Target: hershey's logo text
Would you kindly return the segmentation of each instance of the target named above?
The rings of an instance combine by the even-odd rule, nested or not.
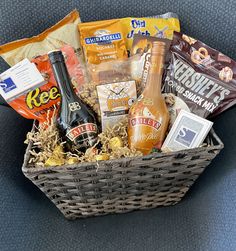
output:
[[[213,102],[218,106],[219,102],[225,99],[225,96],[230,94],[230,91],[222,86],[207,78],[207,77],[200,73],[195,71],[193,68],[188,65],[186,65],[183,61],[179,59],[175,59],[174,66],[174,80],[176,80],[179,84],[183,85],[189,89],[190,90],[208,99],[212,98]],[[167,79],[168,81],[168,76]]]

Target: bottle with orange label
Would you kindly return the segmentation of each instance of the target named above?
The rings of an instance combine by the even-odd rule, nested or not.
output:
[[[137,100],[131,107],[129,113],[128,138],[130,148],[134,148],[140,151],[145,155],[150,153],[154,149],[160,149],[165,137],[166,131],[168,127],[169,119],[169,114],[164,100],[161,93],[161,86],[165,53],[165,43],[161,41],[154,41],[151,53],[150,65],[147,82],[144,90],[140,97]]]

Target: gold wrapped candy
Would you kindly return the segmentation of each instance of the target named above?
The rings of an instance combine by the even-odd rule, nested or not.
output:
[[[115,151],[117,148],[125,146],[124,145],[122,139],[118,136],[116,137],[111,138],[111,140],[109,142],[109,146],[111,150]]]
[[[105,161],[103,160],[109,160],[109,155],[104,153],[102,154],[96,155],[95,157],[96,161],[103,161],[101,160]]]
[[[68,165],[74,164],[79,162],[78,158],[74,157],[70,157],[70,158],[66,160],[66,164],[70,164]]]
[[[60,158],[63,158],[64,151],[62,145],[57,145],[54,150],[53,152],[53,156],[54,155]]]
[[[54,150],[51,157],[48,158],[45,163],[45,166],[56,166],[63,165],[65,162],[64,157],[64,153],[62,145],[57,145]]]
[[[54,156],[49,158],[48,158],[45,163],[45,166],[48,166],[46,167],[51,166],[59,166],[64,164],[64,159],[56,158]]]
[[[93,156],[97,154],[98,152],[98,150],[94,147],[90,147],[92,148],[88,148],[85,153],[85,156]]]

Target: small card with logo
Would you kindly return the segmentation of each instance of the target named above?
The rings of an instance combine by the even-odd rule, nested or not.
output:
[[[170,151],[175,151],[192,148],[198,147],[202,144],[210,130],[213,124],[214,123],[210,121],[194,114],[186,111],[185,110],[181,110],[178,115],[161,149],[165,152]]]
[[[28,59],[24,59],[9,69],[4,72],[0,75],[0,93],[7,102],[8,102],[21,95],[29,90],[33,88],[39,87],[45,83],[45,81],[43,77],[38,70],[34,63],[31,63]]]
[[[97,90],[100,107],[101,112],[102,124],[102,128],[103,132],[109,125],[110,128],[114,126],[114,125],[127,117],[129,109],[132,104],[137,97],[136,89],[136,85],[134,80],[129,81],[119,82],[114,83],[99,85],[97,86]]]

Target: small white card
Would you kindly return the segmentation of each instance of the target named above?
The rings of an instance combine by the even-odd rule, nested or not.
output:
[[[32,89],[39,87],[45,83],[45,81],[43,77],[40,73],[35,64],[30,62],[28,59],[24,59],[6,71],[1,74],[0,75],[0,93],[4,99],[8,102],[9,102],[22,95]]]
[[[210,121],[194,114],[186,111],[185,110],[181,110],[178,115],[166,139],[163,144],[162,149],[162,151],[166,152],[169,151],[176,151],[198,147],[202,144],[210,130],[213,124],[214,123]]]

